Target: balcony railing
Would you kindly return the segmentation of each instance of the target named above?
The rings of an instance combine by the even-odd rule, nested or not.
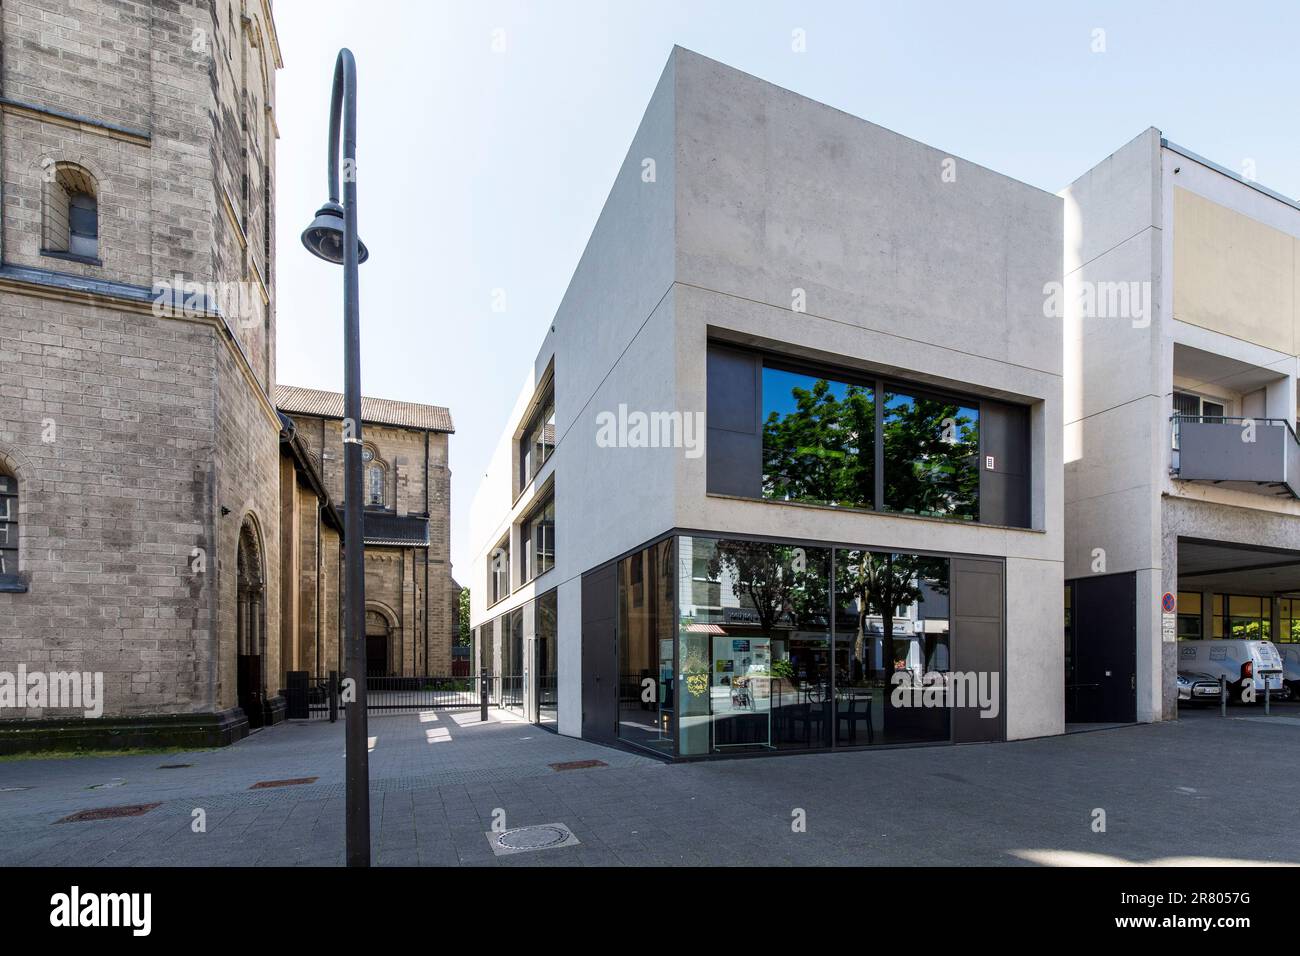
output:
[[[1289,421],[1272,418],[1198,417],[1175,415],[1171,417],[1173,441],[1172,474],[1181,480],[1213,483],[1256,493],[1300,498],[1300,443]]]

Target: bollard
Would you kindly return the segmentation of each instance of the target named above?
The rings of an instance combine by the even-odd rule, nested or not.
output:
[[[1265,687],[1265,715],[1270,716],[1270,687],[1267,675],[1264,679]]]
[[[1219,679],[1220,687],[1221,716],[1226,717],[1227,701],[1227,692],[1226,679],[1221,675]]]
[[[333,670],[329,672],[329,719],[332,724],[338,721],[339,697],[338,691],[339,687],[338,676],[338,672]]]
[[[482,668],[480,672],[480,718],[482,722],[488,722],[488,673],[486,668]]]

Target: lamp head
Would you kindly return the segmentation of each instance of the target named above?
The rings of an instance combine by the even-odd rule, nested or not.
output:
[[[304,246],[315,256],[331,263],[340,264],[344,262],[344,220],[342,207],[337,202],[329,201],[318,210],[315,219],[303,232],[301,238]],[[358,263],[368,260],[368,251],[364,243],[358,239]]]

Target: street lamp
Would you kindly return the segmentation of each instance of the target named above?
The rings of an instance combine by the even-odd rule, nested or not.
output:
[[[369,257],[358,236],[356,202],[356,76],[354,56],[346,47],[338,53],[333,80],[329,136],[328,176],[329,199],[301,236],[304,246],[317,257],[344,267],[344,476],[345,624],[348,675],[353,678],[355,695],[346,712],[346,865],[368,868],[370,861],[368,780],[368,743],[366,701],[364,619],[364,537],[362,517],[362,461],[358,265]],[[342,206],[339,202],[339,163],[340,115],[344,164]]]

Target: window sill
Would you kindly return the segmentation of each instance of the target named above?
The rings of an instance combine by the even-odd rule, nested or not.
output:
[[[96,257],[84,256],[66,252],[41,249],[39,255],[46,257],[100,267],[104,266],[102,260]]]
[[[521,583],[521,588],[542,579],[554,569],[554,564],[552,566]]]
[[[818,503],[724,494],[716,492],[706,492],[706,497],[763,504],[846,514],[865,515],[936,523],[951,526],[968,526],[978,528],[1045,534],[1045,530],[1037,528],[997,524],[968,519],[935,517],[901,512],[827,505]]]
[[[16,578],[0,578],[0,593],[27,593],[28,587],[26,583]]]

